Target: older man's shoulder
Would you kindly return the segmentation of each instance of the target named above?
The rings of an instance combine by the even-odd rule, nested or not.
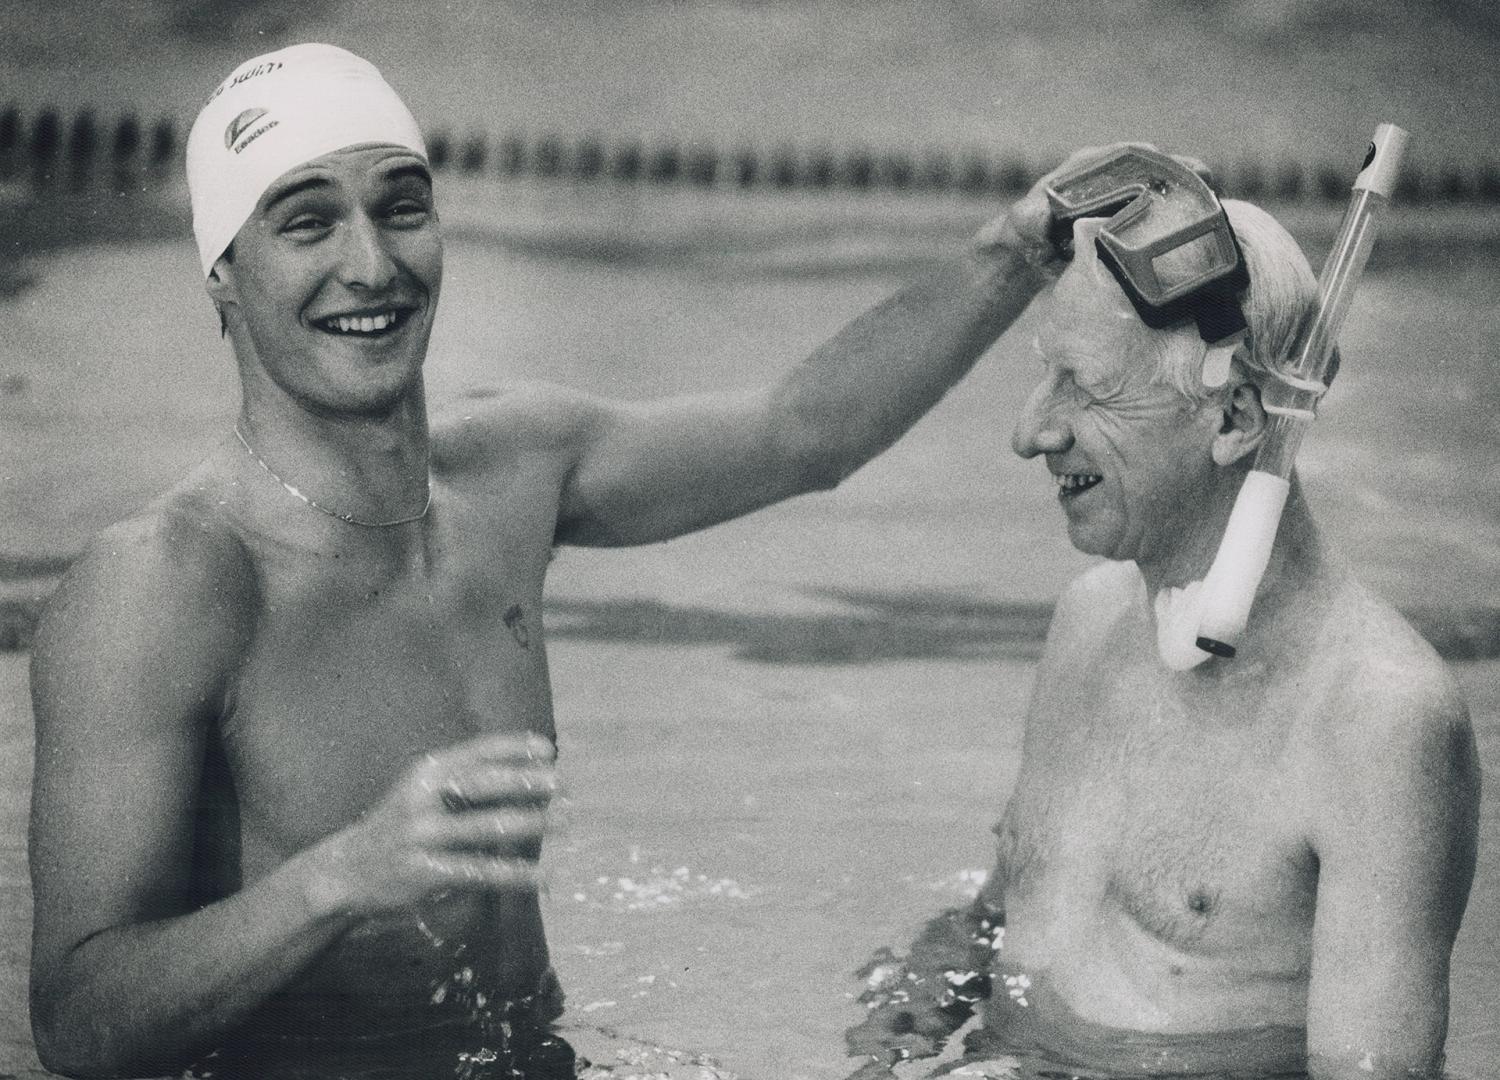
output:
[[[1316,711],[1321,728],[1340,757],[1360,757],[1372,752],[1404,752],[1422,756],[1472,738],[1468,711],[1456,679],[1431,645],[1388,603],[1352,580],[1343,586],[1328,611],[1320,650],[1311,660],[1327,674],[1325,705]]]
[[[1298,708],[1303,736],[1296,742],[1309,750],[1310,839],[1322,856],[1340,849],[1365,853],[1375,843],[1395,880],[1398,865],[1434,864],[1443,904],[1452,905],[1452,926],[1456,927],[1472,870],[1481,773],[1472,723],[1458,684],[1436,653],[1389,605],[1356,586],[1344,591],[1333,606],[1322,649],[1309,657],[1309,672],[1288,689]],[[1315,669],[1326,672],[1321,680],[1309,674]],[[1413,871],[1417,880],[1428,872]]]
[[[1369,698],[1375,696],[1395,702],[1425,704],[1442,711],[1462,707],[1455,678],[1431,644],[1388,602],[1353,580],[1344,585],[1330,609],[1325,639],[1329,650],[1336,659],[1345,695]]]

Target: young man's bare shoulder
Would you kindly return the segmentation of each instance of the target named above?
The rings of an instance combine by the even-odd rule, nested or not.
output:
[[[602,403],[590,395],[560,385],[541,382],[519,382],[495,386],[470,388],[453,398],[433,404],[430,422],[434,467],[441,472],[459,472],[484,467],[528,453],[567,455],[602,412]]]
[[[46,607],[36,641],[36,657],[44,666],[54,651],[105,654],[170,640],[181,651],[210,654],[237,648],[252,621],[258,579],[250,556],[217,496],[211,469],[204,467],[140,511],[100,532],[64,575]]]

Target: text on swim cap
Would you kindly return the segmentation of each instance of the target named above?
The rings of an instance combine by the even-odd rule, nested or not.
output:
[[[266,63],[258,64],[246,71],[237,73],[229,79],[219,85],[208,100],[212,101],[232,87],[264,74],[278,70],[285,66],[280,60]]]
[[[273,120],[268,123],[254,130],[237,145],[233,147],[234,153],[239,154],[255,140],[271,129],[279,125],[279,120]]]

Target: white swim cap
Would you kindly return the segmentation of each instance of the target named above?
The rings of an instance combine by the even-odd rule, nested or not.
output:
[[[325,44],[299,44],[247,60],[221,83],[200,112],[189,135],[186,152],[186,169],[193,214],[193,227],[205,277],[247,219],[266,190],[284,173],[317,157],[350,146],[371,143],[404,146],[425,159],[426,151],[420,130],[403,102],[371,63],[345,50]]]

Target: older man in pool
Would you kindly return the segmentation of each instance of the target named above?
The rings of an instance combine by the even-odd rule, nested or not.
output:
[[[1045,460],[1074,547],[1107,560],[1068,586],[1058,603],[1028,710],[1020,775],[999,827],[999,861],[973,907],[934,918],[904,960],[881,954],[866,970],[868,1019],[849,1031],[850,1052],[877,1057],[860,1072],[883,1076],[888,1061],[932,1053],[975,1007],[983,1012],[963,1075],[1006,1075],[1014,1055],[1086,1068],[1151,1074],[1311,1072],[1315,1078],[1435,1075],[1446,1035],[1449,961],[1474,869],[1479,775],[1468,717],[1453,680],[1428,645],[1386,604],[1359,585],[1319,531],[1295,482],[1238,657],[1177,671],[1158,655],[1158,624],[1174,591],[1203,578],[1267,422],[1261,394],[1315,302],[1315,280],[1293,239],[1266,213],[1246,203],[1225,204],[1250,270],[1242,302],[1250,333],[1221,387],[1204,386],[1205,345],[1192,324],[1149,329],[1095,252],[1098,218],[1073,225],[1076,257],[1038,308],[1040,379],[1013,431],[1016,453]]]
[[[546,1030],[561,1008],[539,912],[535,874],[553,776],[553,718],[541,614],[544,576],[555,544],[622,545],[665,540],[812,489],[829,488],[891,443],[959,378],[1045,284],[1046,201],[1035,192],[984,230],[965,254],[863,315],[769,389],[624,405],[553,386],[510,387],[427,413],[422,371],[442,278],[443,249],[426,157],[412,117],[371,66],[339,49],[299,45],[243,64],[205,105],[189,144],[189,173],[201,265],[237,361],[244,396],[238,422],[202,465],[152,505],[102,534],[62,582],[35,640],[33,675],[37,749],[30,847],[35,899],[31,1021],[45,1066],[72,1076],[136,1076],[184,1069],[222,1078],[505,1076],[572,1076],[571,1051]]]

